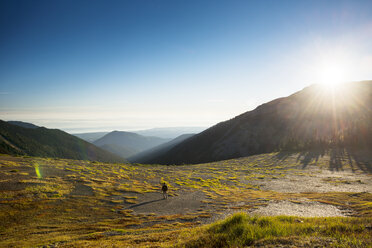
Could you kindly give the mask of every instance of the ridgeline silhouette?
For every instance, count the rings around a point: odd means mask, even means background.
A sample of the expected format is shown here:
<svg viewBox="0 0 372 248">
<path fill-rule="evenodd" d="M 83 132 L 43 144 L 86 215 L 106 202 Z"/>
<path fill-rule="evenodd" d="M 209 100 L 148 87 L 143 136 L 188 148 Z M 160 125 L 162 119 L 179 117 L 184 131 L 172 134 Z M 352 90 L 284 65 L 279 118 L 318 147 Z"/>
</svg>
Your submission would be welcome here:
<svg viewBox="0 0 372 248">
<path fill-rule="evenodd" d="M 344 84 L 331 90 L 319 85 L 313 85 L 289 96 L 277 99 L 259 106 L 255 109 L 242 114 L 232 119 L 218 124 L 194 136 L 175 146 L 165 153 L 159 154 L 146 161 L 147 163 L 170 164 L 192 164 L 222 160 L 276 151 L 300 151 L 312 149 L 322 149 L 347 147 L 354 149 L 372 147 L 372 81 L 364 81 Z"/>
<path fill-rule="evenodd" d="M 44 127 L 38 127 L 33 125 L 29 127 L 23 127 L 19 125 L 10 124 L 0 120 L 0 153 L 16 155 L 24 155 L 44 157 L 63 158 L 98 161 L 107 162 L 124 162 L 125 160 L 118 156 L 101 149 L 92 144 L 58 129 L 48 129 Z"/>
</svg>

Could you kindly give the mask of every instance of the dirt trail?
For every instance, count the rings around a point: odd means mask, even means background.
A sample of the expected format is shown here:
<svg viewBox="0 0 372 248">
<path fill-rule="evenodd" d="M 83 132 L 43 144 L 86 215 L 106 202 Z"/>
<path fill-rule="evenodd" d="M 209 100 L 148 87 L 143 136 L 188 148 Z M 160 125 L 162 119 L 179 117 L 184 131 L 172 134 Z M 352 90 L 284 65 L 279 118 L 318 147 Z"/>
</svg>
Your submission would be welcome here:
<svg viewBox="0 0 372 248">
<path fill-rule="evenodd" d="M 196 191 L 194 192 L 183 192 L 176 196 L 171 196 L 167 199 L 163 199 L 162 193 L 147 193 L 139 198 L 140 203 L 130 206 L 125 209 L 131 209 L 138 213 L 148 214 L 149 213 L 154 213 L 158 215 L 181 214 L 186 214 L 190 212 L 194 212 L 202 206 L 202 202 L 201 201 L 204 197 L 204 193 Z"/>
</svg>

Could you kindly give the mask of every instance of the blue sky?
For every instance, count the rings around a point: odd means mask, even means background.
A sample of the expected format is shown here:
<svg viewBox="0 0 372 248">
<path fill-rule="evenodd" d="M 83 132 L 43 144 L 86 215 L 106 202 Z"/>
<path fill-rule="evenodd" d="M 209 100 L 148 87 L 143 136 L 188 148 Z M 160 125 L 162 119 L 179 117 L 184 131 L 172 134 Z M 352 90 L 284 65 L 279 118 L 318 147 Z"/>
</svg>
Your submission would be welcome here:
<svg viewBox="0 0 372 248">
<path fill-rule="evenodd" d="M 278 97 L 286 96 L 311 84 L 329 80 L 358 81 L 372 78 L 372 1 L 149 1 L 37 1 L 4 1 L 0 1 L 0 119 L 29 121 L 39 125 L 73 132 L 111 130 L 131 130 L 158 127 L 181 126 L 210 126 L 254 108 L 258 105 Z"/>
</svg>

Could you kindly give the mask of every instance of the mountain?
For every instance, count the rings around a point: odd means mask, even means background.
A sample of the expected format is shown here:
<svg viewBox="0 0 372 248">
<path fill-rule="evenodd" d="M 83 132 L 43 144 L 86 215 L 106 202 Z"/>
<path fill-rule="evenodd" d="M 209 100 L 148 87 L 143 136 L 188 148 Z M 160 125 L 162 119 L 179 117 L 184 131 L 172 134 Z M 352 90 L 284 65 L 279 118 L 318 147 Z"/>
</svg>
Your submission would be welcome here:
<svg viewBox="0 0 372 248">
<path fill-rule="evenodd" d="M 114 144 L 106 144 L 99 147 L 101 148 L 112 153 L 117 155 L 123 158 L 127 158 L 136 154 L 140 151 L 138 150 L 136 150 L 130 147 L 125 147 L 120 145 Z"/>
<path fill-rule="evenodd" d="M 101 138 L 105 135 L 109 133 L 110 132 L 92 132 L 88 133 L 81 133 L 71 134 L 82 139 L 91 143 L 92 143 L 97 140 Z"/>
<path fill-rule="evenodd" d="M 195 135 L 196 134 L 183 134 L 174 139 L 170 141 L 160 145 L 144 151 L 135 155 L 131 157 L 128 157 L 128 161 L 135 163 L 143 163 L 143 164 L 147 163 L 157 157 L 163 155 L 171 149 L 177 145 Z"/>
<path fill-rule="evenodd" d="M 166 127 L 164 128 L 156 128 L 144 130 L 134 131 L 133 132 L 141 135 L 148 136 L 153 136 L 163 138 L 173 139 L 181 135 L 186 134 L 195 133 L 199 133 L 205 130 L 207 128 L 205 127 Z"/>
<path fill-rule="evenodd" d="M 95 160 L 105 162 L 124 162 L 124 159 L 117 156 L 95 146 L 83 140 L 57 129 L 48 129 L 43 127 L 33 128 L 27 128 L 5 122 L 0 120 L 0 153 L 19 155 L 26 155 L 44 157 L 67 158 L 72 159 Z"/>
<path fill-rule="evenodd" d="M 199 133 L 205 130 L 207 128 L 205 127 L 166 127 L 164 128 L 157 128 L 135 131 L 130 132 L 132 133 L 136 133 L 143 136 L 150 136 L 162 138 L 167 139 L 173 139 L 181 135 L 189 133 Z M 90 132 L 88 133 L 75 133 L 71 134 L 89 142 L 92 143 L 97 140 L 109 133 L 110 132 Z"/>
<path fill-rule="evenodd" d="M 95 141 L 94 144 L 100 147 L 118 155 L 124 157 L 130 156 L 161 144 L 169 141 L 169 139 L 165 139 L 156 137 L 152 137 L 144 136 L 134 133 L 122 131 L 114 131 L 107 134 L 101 138 Z"/>
<path fill-rule="evenodd" d="M 33 125 L 35 124 L 19 121 L 7 121 L 9 124 L 16 125 L 21 127 L 35 129 L 35 128 L 39 128 L 39 126 Z"/>
<path fill-rule="evenodd" d="M 325 149 L 331 147 L 372 147 L 372 81 L 363 81 L 340 85 L 333 89 L 318 85 L 313 85 L 289 96 L 277 99 L 259 106 L 255 109 L 242 114 L 230 120 L 222 122 L 180 143 L 165 153 L 151 159 L 147 163 L 170 164 L 180 164 L 209 162 L 281 150 L 294 150 Z"/>
</svg>

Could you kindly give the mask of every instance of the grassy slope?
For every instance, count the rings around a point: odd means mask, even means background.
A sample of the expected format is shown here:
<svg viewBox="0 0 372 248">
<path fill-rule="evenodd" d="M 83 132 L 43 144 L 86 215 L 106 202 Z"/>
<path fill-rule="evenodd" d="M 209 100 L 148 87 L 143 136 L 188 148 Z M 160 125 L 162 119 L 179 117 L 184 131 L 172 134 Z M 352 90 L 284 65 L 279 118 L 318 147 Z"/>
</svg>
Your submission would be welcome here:
<svg viewBox="0 0 372 248">
<path fill-rule="evenodd" d="M 10 124 L 0 120 L 0 134 L 8 143 L 0 139 L 0 153 L 27 155 L 45 157 L 54 157 L 76 159 L 96 160 L 110 162 L 122 162 L 125 160 L 118 156 L 105 151 L 83 140 L 57 129 L 48 129 L 43 127 L 30 129 L 31 128 L 25 128 Z"/>
<path fill-rule="evenodd" d="M 179 246 L 190 247 L 244 247 L 253 245 L 265 247 L 283 245 L 296 245 L 300 246 L 307 245 L 322 247 L 329 246 L 356 247 L 366 247 L 370 246 L 372 241 L 371 234 L 371 218 L 344 218 L 340 217 L 326 218 L 302 218 L 286 216 L 277 216 L 273 217 L 261 216 L 250 216 L 244 213 L 238 213 L 222 221 L 200 228 L 196 228 L 183 237 L 186 241 Z"/>
<path fill-rule="evenodd" d="M 278 244 L 301 246 L 306 243 L 321 246 L 337 245 L 343 243 L 362 247 L 371 242 L 371 229 L 368 223 L 372 223 L 372 195 L 368 193 L 332 192 L 324 193 L 282 193 L 265 191 L 250 183 L 268 179 L 276 181 L 290 173 L 302 175 L 307 173 L 297 168 L 303 164 L 295 157 L 278 158 L 278 153 L 248 157 L 243 159 L 188 166 L 171 167 L 167 166 L 135 166 L 127 164 L 109 164 L 84 161 L 30 157 L 0 156 L 0 246 L 35 247 L 46 245 L 57 245 L 61 247 L 125 247 L 164 246 L 208 247 L 215 246 L 241 246 L 252 243 L 265 245 Z M 199 226 L 206 220 L 227 210 L 248 210 L 263 206 L 272 200 L 293 199 L 305 197 L 311 201 L 322 202 L 343 208 L 353 210 L 353 218 L 301 218 L 283 217 L 251 218 L 243 214 L 209 226 Z M 191 191 L 204 193 L 202 208 L 179 214 L 137 213 L 132 210 L 133 206 L 147 201 L 147 196 L 159 192 L 159 178 L 169 183 L 171 199 Z M 319 169 L 330 166 L 332 159 L 325 155 L 316 161 Z M 348 162 L 341 157 L 342 169 L 348 170 Z M 245 204 L 239 204 L 246 198 Z M 366 162 L 366 166 L 370 166 L 370 162 Z M 363 172 L 356 169 L 356 173 Z"/>
</svg>

